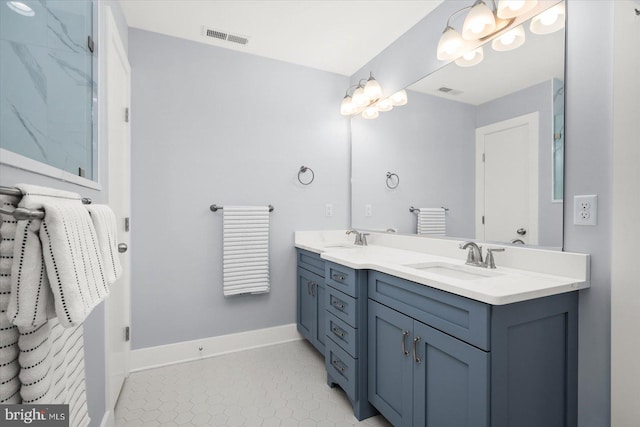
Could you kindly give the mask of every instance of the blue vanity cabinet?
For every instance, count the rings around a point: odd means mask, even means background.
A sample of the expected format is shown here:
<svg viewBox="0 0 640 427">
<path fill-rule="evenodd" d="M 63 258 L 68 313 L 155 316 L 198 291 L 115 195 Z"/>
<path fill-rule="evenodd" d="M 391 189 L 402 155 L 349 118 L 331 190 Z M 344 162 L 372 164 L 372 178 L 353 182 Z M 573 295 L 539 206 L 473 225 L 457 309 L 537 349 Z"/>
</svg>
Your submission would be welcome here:
<svg viewBox="0 0 640 427">
<path fill-rule="evenodd" d="M 359 421 L 379 413 L 368 401 L 367 350 L 367 271 L 356 270 L 326 261 L 325 266 L 325 274 L 326 286 L 325 305 L 326 309 L 325 328 L 326 333 L 325 362 L 327 373 L 327 382 L 330 387 L 337 385 L 343 389 L 352 404 L 355 416 Z"/>
<path fill-rule="evenodd" d="M 577 426 L 577 293 L 571 292 L 507 305 L 493 306 L 371 270 L 368 276 L 368 354 L 369 400 L 396 427 L 440 427 Z"/>
<path fill-rule="evenodd" d="M 299 249 L 297 251 L 297 330 L 320 352 L 324 355 L 326 334 L 325 329 L 325 320 L 326 314 L 325 305 L 324 260 L 321 259 L 319 254 Z"/>
</svg>

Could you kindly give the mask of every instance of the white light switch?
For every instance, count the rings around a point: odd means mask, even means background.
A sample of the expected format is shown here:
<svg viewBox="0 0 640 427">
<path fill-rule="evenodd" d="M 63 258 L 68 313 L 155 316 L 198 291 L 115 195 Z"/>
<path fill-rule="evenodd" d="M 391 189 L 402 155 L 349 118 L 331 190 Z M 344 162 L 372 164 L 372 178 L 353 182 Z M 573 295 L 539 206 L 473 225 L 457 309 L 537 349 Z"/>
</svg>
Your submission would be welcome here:
<svg viewBox="0 0 640 427">
<path fill-rule="evenodd" d="M 584 225 L 593 226 L 597 225 L 597 195 L 582 195 L 578 196 L 574 196 L 574 225 Z"/>
<path fill-rule="evenodd" d="M 333 205 L 331 204 L 326 204 L 325 207 L 325 211 L 326 217 L 332 217 L 333 215 Z"/>
<path fill-rule="evenodd" d="M 365 204 L 365 217 L 372 217 L 372 206 L 371 204 L 367 204 L 366 206 Z"/>
</svg>

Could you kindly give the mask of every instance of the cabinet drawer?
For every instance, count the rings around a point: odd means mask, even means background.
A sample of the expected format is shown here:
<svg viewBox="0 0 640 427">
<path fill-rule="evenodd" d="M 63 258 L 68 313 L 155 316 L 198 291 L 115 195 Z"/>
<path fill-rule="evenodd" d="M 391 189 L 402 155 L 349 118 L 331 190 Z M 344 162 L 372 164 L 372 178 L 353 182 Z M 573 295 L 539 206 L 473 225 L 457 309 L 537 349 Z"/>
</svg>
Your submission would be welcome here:
<svg viewBox="0 0 640 427">
<path fill-rule="evenodd" d="M 368 277 L 369 297 L 383 304 L 446 333 L 487 351 L 490 349 L 489 332 L 490 328 L 490 306 L 486 304 L 406 280 L 378 272 L 370 271 Z"/>
<path fill-rule="evenodd" d="M 324 278 L 325 276 L 325 261 L 321 259 L 320 255 L 306 250 L 297 249 L 297 264 L 298 266 L 314 273 Z"/>
<path fill-rule="evenodd" d="M 325 266 L 326 272 L 325 278 L 327 284 L 353 297 L 357 297 L 356 290 L 356 273 L 353 269 L 330 262 L 326 262 Z"/>
<path fill-rule="evenodd" d="M 356 299 L 337 290 L 332 288 L 331 286 L 327 286 L 325 291 L 326 295 L 325 305 L 327 310 L 329 312 L 353 327 L 356 327 L 357 309 Z"/>
<path fill-rule="evenodd" d="M 351 326 L 330 313 L 328 313 L 325 320 L 327 336 L 331 339 L 354 358 L 358 357 L 356 344 L 357 340 L 358 329 L 356 329 Z"/>
<path fill-rule="evenodd" d="M 326 341 L 325 362 L 328 375 L 342 388 L 350 399 L 354 401 L 356 394 L 356 384 L 357 380 L 356 365 L 356 359 L 353 358 L 346 352 L 330 339 Z"/>
</svg>

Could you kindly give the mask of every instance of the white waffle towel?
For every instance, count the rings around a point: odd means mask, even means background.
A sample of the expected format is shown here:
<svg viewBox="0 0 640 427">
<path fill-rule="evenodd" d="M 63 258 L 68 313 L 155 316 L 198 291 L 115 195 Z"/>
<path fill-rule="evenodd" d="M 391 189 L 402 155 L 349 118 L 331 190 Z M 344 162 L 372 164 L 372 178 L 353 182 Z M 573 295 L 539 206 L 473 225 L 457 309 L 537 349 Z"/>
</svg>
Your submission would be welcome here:
<svg viewBox="0 0 640 427">
<path fill-rule="evenodd" d="M 446 236 L 446 225 L 445 208 L 419 208 L 417 216 L 417 234 L 421 235 L 442 236 Z"/>
<path fill-rule="evenodd" d="M 98 244 L 104 265 L 107 283 L 111 285 L 119 278 L 122 272 L 117 246 L 117 227 L 115 214 L 109 206 L 105 205 L 98 205 L 91 204 L 85 206 L 89 213 L 95 229 L 98 241 Z"/>
<path fill-rule="evenodd" d="M 265 206 L 225 206 L 223 216 L 223 292 L 225 296 L 249 293 L 265 293 L 270 291 L 269 268 L 269 208 Z"/>
</svg>

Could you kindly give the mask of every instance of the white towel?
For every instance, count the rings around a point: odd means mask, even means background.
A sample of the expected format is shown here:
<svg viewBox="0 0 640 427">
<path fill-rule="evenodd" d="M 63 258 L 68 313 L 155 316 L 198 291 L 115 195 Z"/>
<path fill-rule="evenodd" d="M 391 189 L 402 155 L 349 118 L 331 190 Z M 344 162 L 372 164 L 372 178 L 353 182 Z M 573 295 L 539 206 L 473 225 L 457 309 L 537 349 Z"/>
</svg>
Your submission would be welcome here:
<svg viewBox="0 0 640 427">
<path fill-rule="evenodd" d="M 265 293 L 270 291 L 269 268 L 269 208 L 258 206 L 225 206 L 223 216 L 224 229 L 223 236 L 223 292 L 225 296 L 249 293 Z"/>
<path fill-rule="evenodd" d="M 101 257 L 96 233 L 88 212 L 83 206 L 77 194 L 46 188 L 23 184 L 16 186 L 24 193 L 19 206 L 34 209 L 42 209 L 46 212 L 43 220 L 19 221 L 12 273 L 12 292 L 7 314 L 18 327 L 32 328 L 41 325 L 47 318 L 52 318 L 50 298 L 45 286 L 47 277 L 55 306 L 55 314 L 63 327 L 79 326 L 90 313 L 109 293 L 104 266 Z M 40 265 L 44 258 L 44 271 Z"/>
<path fill-rule="evenodd" d="M 421 235 L 442 236 L 446 236 L 446 225 L 445 208 L 419 208 L 417 216 L 417 234 Z"/>
<path fill-rule="evenodd" d="M 10 215 L 0 214 L 0 404 L 12 404 L 21 403 L 20 389 L 21 385 L 19 377 L 20 367 L 18 361 L 19 349 L 18 345 L 19 335 L 18 328 L 11 323 L 6 313 L 10 297 L 11 287 L 11 270 L 17 221 Z M 8 210 L 12 210 L 18 205 L 18 197 L 0 195 L 0 206 Z"/>
<path fill-rule="evenodd" d="M 120 276 L 122 272 L 122 268 L 120 263 L 117 246 L 117 226 L 115 214 L 109 206 L 105 205 L 95 205 L 91 204 L 85 206 L 89 213 L 96 232 L 99 247 L 105 269 L 106 278 L 109 285 L 113 284 Z"/>
</svg>

